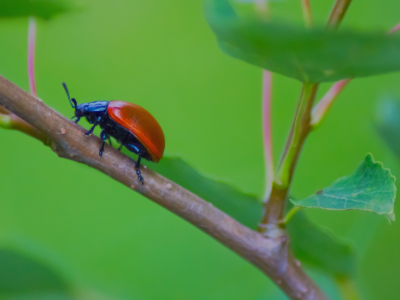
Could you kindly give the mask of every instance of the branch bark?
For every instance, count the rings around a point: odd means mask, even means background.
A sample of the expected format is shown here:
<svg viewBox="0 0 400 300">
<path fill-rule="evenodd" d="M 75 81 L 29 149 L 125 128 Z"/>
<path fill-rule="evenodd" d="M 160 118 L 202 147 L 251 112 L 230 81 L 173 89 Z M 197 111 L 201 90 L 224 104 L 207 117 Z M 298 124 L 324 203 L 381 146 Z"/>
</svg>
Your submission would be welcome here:
<svg viewBox="0 0 400 300">
<path fill-rule="evenodd" d="M 61 115 L 33 96 L 27 93 L 6 79 L 0 76 L 0 105 L 13 113 L 28 123 L 46 136 L 47 143 L 58 156 L 78 162 L 83 163 L 100 171 L 162 206 L 188 221 L 250 262 L 257 267 L 273 280 L 286 294 L 290 299 L 303 299 L 308 300 L 327 299 L 323 293 L 305 273 L 301 268 L 299 262 L 295 260 L 291 252 L 287 235 L 274 238 L 266 238 L 260 234 L 246 227 L 194 194 L 147 168 L 141 167 L 141 171 L 146 180 L 143 186 L 138 181 L 133 160 L 108 145 L 101 159 L 98 155 L 98 151 L 101 145 L 101 140 L 94 136 L 84 136 L 84 129 Z"/>
</svg>

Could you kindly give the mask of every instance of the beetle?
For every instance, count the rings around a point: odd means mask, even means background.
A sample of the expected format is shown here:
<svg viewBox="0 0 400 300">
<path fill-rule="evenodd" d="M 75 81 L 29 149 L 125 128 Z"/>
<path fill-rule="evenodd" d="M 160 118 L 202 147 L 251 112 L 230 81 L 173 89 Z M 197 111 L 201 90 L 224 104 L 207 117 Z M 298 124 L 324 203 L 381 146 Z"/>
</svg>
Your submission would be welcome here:
<svg viewBox="0 0 400 300">
<path fill-rule="evenodd" d="M 135 167 L 138 179 L 143 184 L 144 180 L 139 169 L 141 158 L 157 163 L 163 156 L 165 145 L 165 140 L 163 132 L 157 120 L 146 110 L 138 105 L 128 102 L 115 100 L 113 101 L 97 101 L 86 103 L 77 104 L 76 98 L 71 98 L 66 83 L 62 83 L 71 105 L 75 110 L 75 115 L 72 119 L 76 118 L 75 123 L 78 123 L 81 118 L 85 117 L 89 123 L 93 125 L 89 131 L 84 135 L 91 135 L 96 126 L 100 126 L 102 130 L 100 136 L 103 142 L 99 152 L 99 157 L 102 157 L 106 140 L 111 144 L 110 136 L 114 137 L 121 144 L 119 150 L 121 150 L 123 146 L 138 155 Z"/>
</svg>

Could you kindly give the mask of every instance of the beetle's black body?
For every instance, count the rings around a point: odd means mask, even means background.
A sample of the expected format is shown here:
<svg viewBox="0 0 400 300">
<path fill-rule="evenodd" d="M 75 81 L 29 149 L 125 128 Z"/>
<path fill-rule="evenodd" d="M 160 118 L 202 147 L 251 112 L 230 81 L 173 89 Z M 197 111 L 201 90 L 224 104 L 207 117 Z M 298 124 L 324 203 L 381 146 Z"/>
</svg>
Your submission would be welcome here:
<svg viewBox="0 0 400 300">
<path fill-rule="evenodd" d="M 98 124 L 102 129 L 100 136 L 103 142 L 103 143 L 99 152 L 99 157 L 102 157 L 106 140 L 109 139 L 110 145 L 111 143 L 109 136 L 111 136 L 121 143 L 120 150 L 124 146 L 129 150 L 139 155 L 135 167 L 138 178 L 143 184 L 144 180 L 139 169 L 140 163 L 142 157 L 151 161 L 151 157 L 147 150 L 129 130 L 123 127 L 110 118 L 107 112 L 109 101 L 97 101 L 88 103 L 84 103 L 77 105 L 75 98 L 70 98 L 68 90 L 64 82 L 63 84 L 64 88 L 65 89 L 72 106 L 75 110 L 75 116 L 72 118 L 76 118 L 75 122 L 78 123 L 81 118 L 85 117 L 89 123 L 94 125 L 92 127 L 85 135 L 91 135 Z"/>
</svg>

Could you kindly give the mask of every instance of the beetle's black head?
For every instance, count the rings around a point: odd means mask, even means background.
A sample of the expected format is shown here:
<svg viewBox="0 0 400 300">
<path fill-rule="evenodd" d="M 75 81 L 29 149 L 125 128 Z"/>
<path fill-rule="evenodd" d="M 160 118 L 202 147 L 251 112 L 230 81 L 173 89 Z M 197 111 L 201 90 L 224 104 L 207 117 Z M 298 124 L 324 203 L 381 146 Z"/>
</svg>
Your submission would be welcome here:
<svg viewBox="0 0 400 300">
<path fill-rule="evenodd" d="M 78 118 L 85 117 L 90 114 L 89 113 L 87 107 L 88 107 L 88 103 L 82 103 L 76 106 L 75 105 L 75 117 Z M 76 101 L 75 104 L 76 105 Z"/>
</svg>

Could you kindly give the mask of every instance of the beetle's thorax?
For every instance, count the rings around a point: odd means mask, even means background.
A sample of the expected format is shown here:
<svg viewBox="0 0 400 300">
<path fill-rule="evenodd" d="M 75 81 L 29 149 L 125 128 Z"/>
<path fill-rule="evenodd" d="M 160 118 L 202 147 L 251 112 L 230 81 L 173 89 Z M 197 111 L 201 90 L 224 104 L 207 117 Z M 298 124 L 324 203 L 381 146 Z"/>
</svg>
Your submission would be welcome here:
<svg viewBox="0 0 400 300">
<path fill-rule="evenodd" d="M 97 116 L 102 114 L 106 112 L 108 107 L 109 101 L 93 101 L 95 102 L 83 103 L 79 104 L 76 108 L 75 113 L 75 117 L 79 118 L 84 117 Z"/>
</svg>

